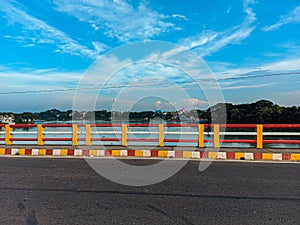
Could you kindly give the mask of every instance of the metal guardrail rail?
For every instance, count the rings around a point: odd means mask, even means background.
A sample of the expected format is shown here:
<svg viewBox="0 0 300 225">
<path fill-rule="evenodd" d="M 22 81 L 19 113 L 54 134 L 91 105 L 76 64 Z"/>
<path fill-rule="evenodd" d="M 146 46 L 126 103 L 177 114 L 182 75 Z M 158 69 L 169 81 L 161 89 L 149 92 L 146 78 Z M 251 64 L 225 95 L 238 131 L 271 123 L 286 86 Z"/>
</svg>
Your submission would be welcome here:
<svg viewBox="0 0 300 225">
<path fill-rule="evenodd" d="M 81 143 L 88 146 L 96 145 L 99 141 L 103 144 L 111 142 L 118 142 L 119 145 L 126 146 L 133 142 L 142 142 L 153 143 L 153 145 L 163 147 L 167 143 L 177 145 L 175 144 L 193 143 L 199 147 L 205 147 L 206 143 L 210 143 L 213 147 L 218 148 L 223 143 L 246 143 L 251 144 L 257 148 L 263 148 L 265 144 L 285 144 L 300 145 L 300 138 L 295 140 L 300 134 L 300 124 L 0 124 L 0 143 L 7 145 L 12 145 L 18 142 L 28 143 L 33 142 L 38 145 L 44 145 L 48 143 L 70 142 L 70 145 L 77 146 Z M 181 137 L 179 138 L 169 138 L 173 135 Z M 188 136 L 192 136 L 197 138 L 185 138 Z M 187 127 L 191 130 L 184 131 Z M 182 130 L 172 130 L 175 128 Z M 285 137 L 294 137 L 289 139 Z M 106 130 L 110 128 L 114 130 Z M 56 129 L 54 131 L 48 129 Z"/>
</svg>

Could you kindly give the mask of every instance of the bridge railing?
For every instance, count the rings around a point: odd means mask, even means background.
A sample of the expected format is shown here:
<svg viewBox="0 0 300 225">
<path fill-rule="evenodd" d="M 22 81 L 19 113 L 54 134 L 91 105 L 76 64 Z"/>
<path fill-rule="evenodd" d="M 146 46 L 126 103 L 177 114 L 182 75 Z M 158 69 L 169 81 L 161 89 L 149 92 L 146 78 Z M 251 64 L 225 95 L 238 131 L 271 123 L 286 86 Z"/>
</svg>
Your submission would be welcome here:
<svg viewBox="0 0 300 225">
<path fill-rule="evenodd" d="M 61 144 L 77 146 L 80 145 L 86 145 L 90 146 L 97 145 L 118 145 L 122 146 L 137 145 L 146 145 L 163 147 L 164 146 L 191 146 L 204 147 L 208 146 L 217 148 L 220 147 L 242 147 L 253 147 L 258 148 L 287 145 L 299 148 L 300 144 L 300 124 L 10 124 L 0 124 L 0 144 L 10 145 L 21 144 L 52 145 Z"/>
</svg>

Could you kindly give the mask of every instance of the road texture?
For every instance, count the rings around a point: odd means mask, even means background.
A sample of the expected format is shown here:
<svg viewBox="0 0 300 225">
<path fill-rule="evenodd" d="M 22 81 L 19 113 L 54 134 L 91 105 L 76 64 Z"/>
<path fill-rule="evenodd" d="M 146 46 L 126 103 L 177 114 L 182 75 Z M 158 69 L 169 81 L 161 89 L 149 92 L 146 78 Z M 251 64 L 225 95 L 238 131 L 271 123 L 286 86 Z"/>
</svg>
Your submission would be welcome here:
<svg viewBox="0 0 300 225">
<path fill-rule="evenodd" d="M 158 184 L 144 187 L 132 187 L 120 185 L 107 180 L 99 175 L 88 166 L 84 159 L 12 157 L 1 157 L 0 162 L 0 191 L 1 203 L 0 224 L 19 225 L 56 225 L 63 224 L 67 225 L 104 224 L 257 224 L 300 224 L 300 164 L 294 163 L 258 163 L 236 162 L 215 162 L 204 172 L 198 172 L 199 161 L 190 161 L 179 173 L 167 180 Z M 153 160 L 145 160 L 129 159 L 125 161 L 130 164 L 142 165 L 157 162 Z"/>
</svg>

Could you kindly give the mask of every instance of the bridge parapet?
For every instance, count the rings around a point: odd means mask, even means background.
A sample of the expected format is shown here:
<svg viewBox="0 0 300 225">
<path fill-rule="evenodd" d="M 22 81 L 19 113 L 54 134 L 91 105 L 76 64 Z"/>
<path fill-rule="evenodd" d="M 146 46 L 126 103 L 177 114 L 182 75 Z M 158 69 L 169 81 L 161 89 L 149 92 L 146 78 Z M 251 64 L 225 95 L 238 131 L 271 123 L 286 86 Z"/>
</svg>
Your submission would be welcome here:
<svg viewBox="0 0 300 225">
<path fill-rule="evenodd" d="M 124 146 L 137 145 L 137 144 L 162 147 L 169 146 L 194 146 L 199 148 L 210 147 L 216 148 L 223 147 L 241 147 L 240 145 L 245 144 L 249 147 L 260 149 L 270 145 L 276 148 L 286 144 L 295 148 L 300 148 L 300 124 L 10 124 L 0 124 L 0 144 L 9 146 L 11 145 L 26 144 L 42 146 L 54 144 L 61 144 L 73 146 L 85 145 L 90 146 L 105 145 Z"/>
</svg>

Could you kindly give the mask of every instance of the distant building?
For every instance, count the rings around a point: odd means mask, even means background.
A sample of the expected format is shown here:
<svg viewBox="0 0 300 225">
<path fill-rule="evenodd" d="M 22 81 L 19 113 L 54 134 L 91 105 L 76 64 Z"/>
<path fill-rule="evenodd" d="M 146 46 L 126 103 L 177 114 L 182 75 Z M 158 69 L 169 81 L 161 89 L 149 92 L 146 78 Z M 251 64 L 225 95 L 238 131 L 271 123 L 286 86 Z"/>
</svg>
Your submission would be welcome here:
<svg viewBox="0 0 300 225">
<path fill-rule="evenodd" d="M 9 124 L 14 124 L 15 122 L 15 120 L 14 115 L 0 115 L 0 123 Z"/>
</svg>

